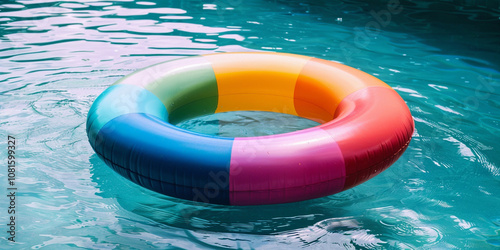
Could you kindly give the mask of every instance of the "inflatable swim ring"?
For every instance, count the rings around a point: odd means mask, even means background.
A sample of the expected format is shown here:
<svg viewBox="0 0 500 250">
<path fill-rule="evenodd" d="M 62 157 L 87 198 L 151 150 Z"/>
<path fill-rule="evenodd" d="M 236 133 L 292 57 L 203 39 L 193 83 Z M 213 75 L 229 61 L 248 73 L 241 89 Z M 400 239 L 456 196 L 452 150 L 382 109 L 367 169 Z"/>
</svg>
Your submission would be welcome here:
<svg viewBox="0 0 500 250">
<path fill-rule="evenodd" d="M 387 168 L 399 158 L 408 146 L 414 129 L 413 119 L 405 102 L 392 88 L 371 75 L 338 63 L 299 55 L 263 52 L 259 53 L 223 53 L 183 58 L 154 65 L 124 77 L 103 92 L 95 101 L 88 114 L 87 131 L 90 144 L 100 158 L 122 176 L 144 187 L 169 196 L 203 202 L 233 205 L 255 205 L 293 202 L 330 195 L 345 190 L 368 180 Z M 237 110 L 250 110 L 280 112 L 299 116 L 321 122 L 319 126 L 289 133 L 268 136 L 227 138 L 201 134 L 181 129 L 171 124 L 200 115 Z"/>
</svg>

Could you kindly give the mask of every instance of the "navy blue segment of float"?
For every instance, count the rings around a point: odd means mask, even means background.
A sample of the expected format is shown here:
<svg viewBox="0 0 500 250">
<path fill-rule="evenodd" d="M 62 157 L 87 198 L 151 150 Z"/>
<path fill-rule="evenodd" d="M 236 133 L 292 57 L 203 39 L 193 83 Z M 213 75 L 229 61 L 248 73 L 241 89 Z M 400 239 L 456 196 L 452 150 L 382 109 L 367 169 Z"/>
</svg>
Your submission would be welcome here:
<svg viewBox="0 0 500 250">
<path fill-rule="evenodd" d="M 233 138 L 226 138 L 206 136 L 180 129 L 154 116 L 140 113 L 121 115 L 110 121 L 99 130 L 98 137 L 103 139 L 101 143 L 92 146 L 99 156 L 118 173 L 136 183 L 147 188 L 166 195 L 190 200 L 220 204 L 229 204 L 229 171 Z"/>
</svg>

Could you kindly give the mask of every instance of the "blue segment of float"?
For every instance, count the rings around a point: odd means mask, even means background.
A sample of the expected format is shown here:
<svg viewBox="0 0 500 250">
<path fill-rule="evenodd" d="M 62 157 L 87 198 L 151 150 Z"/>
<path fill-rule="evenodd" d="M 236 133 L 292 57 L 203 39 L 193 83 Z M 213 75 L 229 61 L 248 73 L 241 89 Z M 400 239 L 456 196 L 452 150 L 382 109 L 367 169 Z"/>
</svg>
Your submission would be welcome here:
<svg viewBox="0 0 500 250">
<path fill-rule="evenodd" d="M 94 149 L 101 158 L 123 176 L 144 187 L 171 196 L 184 199 L 220 204 L 229 204 L 229 173 L 233 138 L 214 137 L 186 131 L 172 125 L 152 115 L 134 113 L 119 116 L 106 123 L 98 133 L 98 138 L 105 138 L 102 142 L 95 145 Z"/>
<path fill-rule="evenodd" d="M 90 110 L 87 122 L 87 131 L 90 143 L 93 147 L 100 142 L 96 137 L 103 126 L 113 119 L 124 114 L 137 113 L 143 113 L 155 116 L 165 121 L 168 119 L 168 114 L 164 105 L 159 98 L 149 91 L 141 87 L 132 85 L 119 84 L 112 86 L 104 91 L 95 101 Z"/>
</svg>

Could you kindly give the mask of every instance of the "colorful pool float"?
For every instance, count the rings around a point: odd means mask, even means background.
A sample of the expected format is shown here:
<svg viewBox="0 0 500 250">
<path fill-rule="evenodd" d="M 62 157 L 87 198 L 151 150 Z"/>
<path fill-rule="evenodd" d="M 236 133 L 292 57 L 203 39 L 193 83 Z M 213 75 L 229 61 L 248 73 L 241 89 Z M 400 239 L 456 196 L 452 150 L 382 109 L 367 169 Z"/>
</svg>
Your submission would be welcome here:
<svg viewBox="0 0 500 250">
<path fill-rule="evenodd" d="M 183 58 L 154 65 L 124 77 L 106 90 L 96 100 L 88 113 L 87 130 L 90 143 L 99 157 L 121 175 L 144 187 L 169 196 L 195 201 L 231 205 L 253 205 L 295 202 L 334 194 L 355 186 L 373 177 L 387 168 L 399 158 L 408 146 L 414 129 L 414 123 L 407 105 L 393 89 L 375 77 L 339 63 L 299 55 L 263 52 L 259 53 L 223 53 Z M 201 134 L 181 129 L 171 124 L 200 115 L 237 110 L 250 110 L 280 112 L 299 116 L 321 122 L 319 126 L 294 132 L 269 136 L 227 138 Z"/>
</svg>

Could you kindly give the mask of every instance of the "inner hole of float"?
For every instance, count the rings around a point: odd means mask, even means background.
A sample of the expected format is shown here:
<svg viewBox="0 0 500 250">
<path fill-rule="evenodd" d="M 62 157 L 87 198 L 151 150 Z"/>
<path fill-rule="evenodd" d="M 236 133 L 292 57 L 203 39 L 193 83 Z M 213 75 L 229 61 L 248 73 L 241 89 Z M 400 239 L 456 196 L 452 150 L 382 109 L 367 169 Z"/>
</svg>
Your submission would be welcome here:
<svg viewBox="0 0 500 250">
<path fill-rule="evenodd" d="M 315 79 L 311 79 L 312 83 L 303 80 L 300 88 L 290 87 L 296 83 L 290 81 L 290 73 L 284 72 L 280 75 L 273 71 L 261 72 L 256 76 L 244 71 L 239 74 L 225 75 L 222 80 L 218 83 L 216 92 L 206 87 L 206 82 L 202 81 L 193 85 L 198 87 L 185 88 L 181 93 L 164 104 L 169 108 L 168 122 L 181 128 L 195 132 L 222 137 L 245 137 L 262 136 L 287 133 L 317 126 L 333 119 L 330 108 L 332 104 L 329 100 L 333 99 L 329 94 L 329 89 L 323 87 L 319 84 L 315 84 Z M 248 78 L 255 80 L 256 84 L 249 83 Z"/>
<path fill-rule="evenodd" d="M 200 133 L 224 137 L 241 137 L 262 136 L 286 133 L 313 127 L 320 125 L 320 123 L 304 118 L 288 114 L 263 111 L 232 111 L 200 116 L 185 120 L 174 125 L 187 130 Z"/>
</svg>

